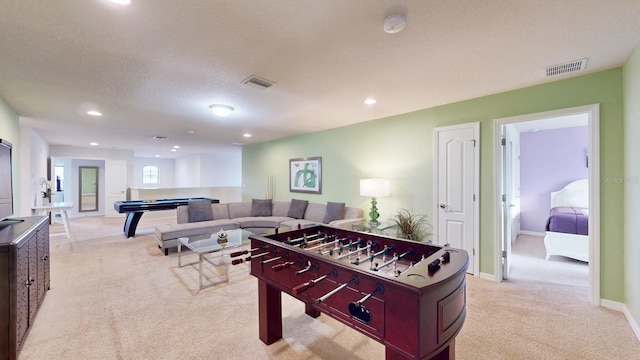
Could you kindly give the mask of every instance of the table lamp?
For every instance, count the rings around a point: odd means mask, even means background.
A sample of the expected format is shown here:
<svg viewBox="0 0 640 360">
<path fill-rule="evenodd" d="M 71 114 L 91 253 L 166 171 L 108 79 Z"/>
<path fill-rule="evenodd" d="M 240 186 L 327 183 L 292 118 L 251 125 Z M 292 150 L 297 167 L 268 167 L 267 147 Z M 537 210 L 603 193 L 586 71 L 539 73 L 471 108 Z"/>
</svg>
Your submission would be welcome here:
<svg viewBox="0 0 640 360">
<path fill-rule="evenodd" d="M 360 179 L 360 196 L 368 196 L 372 197 L 371 204 L 371 209 L 369 213 L 370 221 L 370 226 L 376 226 L 379 224 L 378 219 L 379 215 L 377 207 L 377 202 L 376 198 L 379 197 L 387 196 L 390 194 L 389 187 L 389 181 L 382 179 Z"/>
</svg>

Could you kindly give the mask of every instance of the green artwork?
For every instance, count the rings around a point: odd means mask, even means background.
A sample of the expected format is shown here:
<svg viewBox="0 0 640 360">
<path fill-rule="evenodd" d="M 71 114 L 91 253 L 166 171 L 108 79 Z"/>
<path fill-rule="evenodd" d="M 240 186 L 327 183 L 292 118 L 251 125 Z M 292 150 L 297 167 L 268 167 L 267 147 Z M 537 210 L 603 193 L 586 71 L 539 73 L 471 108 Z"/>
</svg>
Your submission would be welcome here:
<svg viewBox="0 0 640 360">
<path fill-rule="evenodd" d="M 290 162 L 290 192 L 298 192 L 321 193 L 321 157 L 315 157 L 313 158 L 291 159 Z"/>
</svg>

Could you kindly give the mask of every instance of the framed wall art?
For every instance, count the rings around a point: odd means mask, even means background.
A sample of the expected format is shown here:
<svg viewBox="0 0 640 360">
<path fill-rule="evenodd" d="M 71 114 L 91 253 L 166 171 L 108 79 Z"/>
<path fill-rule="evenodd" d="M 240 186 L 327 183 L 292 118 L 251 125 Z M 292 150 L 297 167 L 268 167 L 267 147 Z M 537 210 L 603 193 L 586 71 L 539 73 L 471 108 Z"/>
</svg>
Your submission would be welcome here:
<svg viewBox="0 0 640 360">
<path fill-rule="evenodd" d="M 290 192 L 295 192 L 312 193 L 321 194 L 321 189 L 322 173 L 321 169 L 322 165 L 321 157 L 310 157 L 306 158 L 289 159 L 290 172 L 289 176 Z"/>
</svg>

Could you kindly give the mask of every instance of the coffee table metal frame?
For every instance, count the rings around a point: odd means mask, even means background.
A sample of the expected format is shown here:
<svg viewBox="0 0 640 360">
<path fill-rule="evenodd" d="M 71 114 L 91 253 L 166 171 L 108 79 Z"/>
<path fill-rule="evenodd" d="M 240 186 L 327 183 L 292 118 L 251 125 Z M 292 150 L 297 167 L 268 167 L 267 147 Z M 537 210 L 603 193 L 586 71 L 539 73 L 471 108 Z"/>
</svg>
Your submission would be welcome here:
<svg viewBox="0 0 640 360">
<path fill-rule="evenodd" d="M 219 242 L 218 237 L 216 233 L 184 237 L 178 238 L 178 267 L 198 264 L 199 282 L 199 289 L 207 288 L 222 283 L 229 281 L 229 276 L 228 269 L 225 269 L 224 274 L 219 281 L 215 282 L 211 281 L 208 285 L 203 285 L 203 260 L 216 267 L 230 264 L 223 259 L 225 249 L 236 249 L 250 244 L 249 236 L 253 233 L 242 229 L 226 230 L 227 242 Z M 198 260 L 187 264 L 182 264 L 182 245 L 189 249 L 194 253 L 198 255 Z M 205 256 L 216 252 L 220 253 L 216 261 Z"/>
</svg>

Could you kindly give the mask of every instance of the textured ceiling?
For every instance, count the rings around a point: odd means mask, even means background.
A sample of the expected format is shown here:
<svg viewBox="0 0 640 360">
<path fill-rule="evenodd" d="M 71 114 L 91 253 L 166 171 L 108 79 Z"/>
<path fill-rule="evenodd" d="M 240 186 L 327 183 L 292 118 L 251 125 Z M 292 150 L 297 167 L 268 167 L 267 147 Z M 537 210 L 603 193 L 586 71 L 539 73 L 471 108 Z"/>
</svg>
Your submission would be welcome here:
<svg viewBox="0 0 640 360">
<path fill-rule="evenodd" d="M 334 0 L 312 1 L 286 0 L 132 0 L 131 6 L 123 7 L 101 0 L 0 0 L 0 97 L 21 116 L 21 122 L 32 127 L 52 145 L 88 146 L 89 141 L 98 142 L 100 147 L 134 150 L 137 156 L 177 157 L 192 153 L 220 151 L 234 143 L 254 143 L 366 121 L 621 66 L 640 41 L 640 2 L 636 0 L 494 0 L 408 1 Z M 544 67 L 588 57 L 586 71 L 550 78 L 545 77 Z M 392 36 L 382 31 L 383 18 L 398 11 L 407 15 L 406 30 Z M 232 105 L 236 111 L 227 118 L 215 118 L 207 107 L 214 102 Z M 270 89 L 257 89 L 240 83 L 251 74 L 276 82 Z M 85 115 L 93 107 L 105 114 L 98 118 Z M 366 97 L 375 97 L 379 102 L 372 106 L 362 104 Z M 153 135 L 169 136 L 167 141 L 152 140 Z M 172 145 L 182 146 L 177 153 L 168 152 Z M 247 140 L 242 135 L 246 131 L 254 135 Z"/>
</svg>

